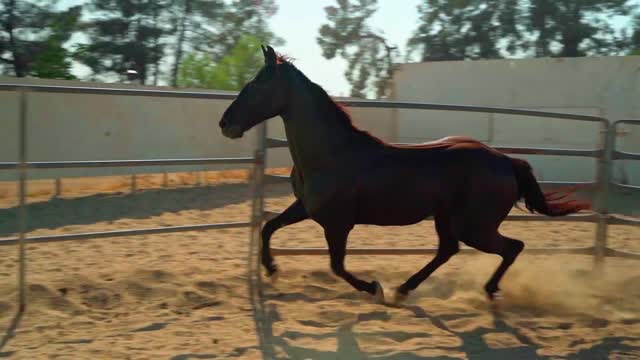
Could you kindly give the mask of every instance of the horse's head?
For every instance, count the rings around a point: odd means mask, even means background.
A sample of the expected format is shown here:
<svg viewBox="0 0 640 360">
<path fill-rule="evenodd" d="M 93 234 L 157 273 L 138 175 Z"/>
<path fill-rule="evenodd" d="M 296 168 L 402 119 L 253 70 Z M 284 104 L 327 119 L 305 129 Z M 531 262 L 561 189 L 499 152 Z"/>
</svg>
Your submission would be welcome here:
<svg viewBox="0 0 640 360">
<path fill-rule="evenodd" d="M 271 46 L 265 47 L 261 45 L 264 56 L 265 64 L 252 81 L 246 84 L 224 113 L 219 123 L 223 136 L 234 139 L 242 137 L 245 131 L 270 118 L 280 115 L 285 105 L 287 87 L 283 79 L 283 69 L 285 65 L 280 59 Z"/>
</svg>

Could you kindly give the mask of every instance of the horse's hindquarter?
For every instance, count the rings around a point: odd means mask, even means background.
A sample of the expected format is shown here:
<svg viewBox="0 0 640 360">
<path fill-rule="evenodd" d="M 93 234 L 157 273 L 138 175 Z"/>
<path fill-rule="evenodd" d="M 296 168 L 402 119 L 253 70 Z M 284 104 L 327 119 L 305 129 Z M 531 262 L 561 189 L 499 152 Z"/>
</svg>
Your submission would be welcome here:
<svg viewBox="0 0 640 360">
<path fill-rule="evenodd" d="M 517 189 L 510 159 L 504 155 L 478 142 L 462 142 L 440 146 L 393 148 L 387 151 L 375 161 L 359 176 L 357 184 L 357 222 L 366 224 L 389 225 L 404 225 L 418 222 L 431 215 L 440 207 L 458 211 L 462 207 L 475 212 L 477 206 L 487 206 L 489 202 L 501 208 L 510 209 L 516 199 Z"/>
</svg>

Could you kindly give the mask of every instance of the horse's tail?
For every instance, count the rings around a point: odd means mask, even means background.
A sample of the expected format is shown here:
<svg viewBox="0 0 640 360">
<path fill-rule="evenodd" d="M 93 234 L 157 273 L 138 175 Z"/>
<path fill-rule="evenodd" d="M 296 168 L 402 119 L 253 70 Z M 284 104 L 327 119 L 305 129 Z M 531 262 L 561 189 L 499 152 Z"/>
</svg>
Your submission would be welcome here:
<svg viewBox="0 0 640 360">
<path fill-rule="evenodd" d="M 562 216 L 591 208 L 589 203 L 574 200 L 561 201 L 577 190 L 577 187 L 563 191 L 559 191 L 551 193 L 543 193 L 536 179 L 533 174 L 530 164 L 526 161 L 521 159 L 511 158 L 518 187 L 518 199 L 524 198 L 526 208 L 532 213 L 535 211 L 548 216 Z"/>
</svg>

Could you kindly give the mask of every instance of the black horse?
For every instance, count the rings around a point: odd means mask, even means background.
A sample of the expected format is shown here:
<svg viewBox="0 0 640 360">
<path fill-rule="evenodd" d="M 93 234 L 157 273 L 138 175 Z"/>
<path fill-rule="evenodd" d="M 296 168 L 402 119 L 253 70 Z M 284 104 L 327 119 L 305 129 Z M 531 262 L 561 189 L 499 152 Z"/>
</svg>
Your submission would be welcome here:
<svg viewBox="0 0 640 360">
<path fill-rule="evenodd" d="M 322 226 L 328 244 L 333 272 L 360 291 L 365 291 L 383 301 L 384 293 L 380 283 L 363 281 L 346 270 L 344 264 L 348 235 L 356 223 L 392 226 L 415 224 L 433 215 L 439 239 L 438 252 L 432 260 L 400 286 L 396 292 L 396 302 L 401 301 L 433 272 L 459 251 L 459 241 L 483 252 L 500 255 L 503 260 L 484 288 L 488 297 L 493 300 L 499 290 L 499 281 L 524 247 L 523 242 L 500 234 L 498 228 L 516 202 L 523 198 L 528 209 L 549 216 L 560 216 L 586 209 L 588 204 L 572 201 L 560 201 L 542 192 L 527 161 L 510 157 L 469 137 L 455 136 L 416 146 L 396 146 L 385 143 L 353 125 L 350 116 L 318 85 L 312 82 L 285 58 L 277 55 L 272 47 L 262 48 L 266 64 L 243 89 L 225 112 L 219 124 L 224 136 L 235 139 L 260 122 L 276 116 L 283 118 L 294 166 L 292 180 L 296 201 L 277 217 L 267 222 L 262 231 L 262 263 L 270 276 L 278 271 L 270 253 L 270 238 L 277 229 L 310 218 Z"/>
</svg>

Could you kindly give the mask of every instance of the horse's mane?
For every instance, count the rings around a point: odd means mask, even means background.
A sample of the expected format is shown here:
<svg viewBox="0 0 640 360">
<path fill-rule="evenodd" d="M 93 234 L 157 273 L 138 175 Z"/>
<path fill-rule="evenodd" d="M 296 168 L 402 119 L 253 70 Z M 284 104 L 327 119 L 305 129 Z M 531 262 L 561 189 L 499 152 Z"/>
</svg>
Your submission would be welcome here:
<svg viewBox="0 0 640 360">
<path fill-rule="evenodd" d="M 326 107 L 327 111 L 336 115 L 337 118 L 343 121 L 355 132 L 380 144 L 386 144 L 385 142 L 367 131 L 361 129 L 354 125 L 352 118 L 345 106 L 334 101 L 323 88 L 306 77 L 306 75 L 294 66 L 292 58 L 279 54 L 277 60 L 279 64 L 283 64 L 291 69 L 308 84 L 314 98 L 319 100 L 319 105 Z"/>
</svg>

